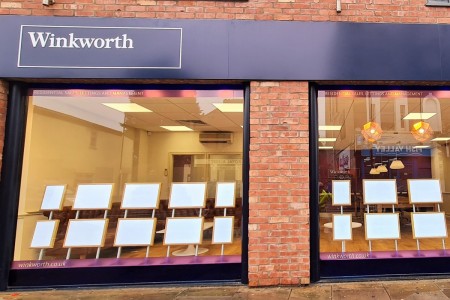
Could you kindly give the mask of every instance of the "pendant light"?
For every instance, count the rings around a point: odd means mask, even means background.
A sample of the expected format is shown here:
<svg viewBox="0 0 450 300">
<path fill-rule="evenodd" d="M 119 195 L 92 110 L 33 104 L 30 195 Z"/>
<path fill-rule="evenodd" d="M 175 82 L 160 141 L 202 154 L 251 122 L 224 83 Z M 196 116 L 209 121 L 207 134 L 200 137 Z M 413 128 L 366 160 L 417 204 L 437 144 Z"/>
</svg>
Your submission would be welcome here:
<svg viewBox="0 0 450 300">
<path fill-rule="evenodd" d="M 379 175 L 380 173 L 378 169 L 379 168 L 377 168 L 373 166 L 370 171 L 369 174 L 374 175 Z"/>
<path fill-rule="evenodd" d="M 388 172 L 388 168 L 387 170 L 386 165 L 382 164 L 378 166 L 377 169 L 380 173 L 383 173 Z"/>
<path fill-rule="evenodd" d="M 393 159 L 389 167 L 391 169 L 395 170 L 404 169 L 405 167 L 402 161 L 397 158 L 397 152 L 396 155 L 395 159 Z M 398 144 L 401 142 L 396 143 Z"/>
<path fill-rule="evenodd" d="M 401 161 L 396 158 L 396 159 L 393 160 L 390 166 L 390 169 L 395 169 L 393 170 L 398 169 L 396 170 L 400 169 L 403 169 L 405 167 L 403 163 L 401 162 L 403 161 Z"/>
<path fill-rule="evenodd" d="M 369 106 L 370 104 L 369 109 L 370 121 L 363 125 L 363 129 L 361 131 L 362 136 L 363 135 L 364 139 L 371 143 L 373 143 L 380 139 L 383 132 L 380 125 L 377 123 L 373 121 L 372 108 L 372 102 L 370 99 Z"/>
<path fill-rule="evenodd" d="M 411 132 L 414 138 L 420 142 L 424 142 L 432 138 L 434 132 L 433 131 L 430 124 L 424 121 L 423 122 L 422 113 L 422 98 L 420 98 L 420 115 L 422 120 L 413 124 L 412 127 Z"/>
</svg>

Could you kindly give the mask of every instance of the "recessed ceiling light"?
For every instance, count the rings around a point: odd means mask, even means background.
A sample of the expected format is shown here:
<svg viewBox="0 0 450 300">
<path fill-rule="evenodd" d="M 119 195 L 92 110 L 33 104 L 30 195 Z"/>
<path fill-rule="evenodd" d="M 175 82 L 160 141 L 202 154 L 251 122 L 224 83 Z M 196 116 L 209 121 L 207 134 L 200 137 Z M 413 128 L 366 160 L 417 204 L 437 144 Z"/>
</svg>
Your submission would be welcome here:
<svg viewBox="0 0 450 300">
<path fill-rule="evenodd" d="M 319 149 L 332 149 L 335 147 L 331 146 L 319 146 Z"/>
<path fill-rule="evenodd" d="M 194 131 L 190 128 L 185 126 L 160 126 L 160 127 L 170 131 Z"/>
<path fill-rule="evenodd" d="M 101 103 L 104 105 L 116 110 L 123 112 L 152 112 L 152 111 L 142 106 L 135 103 Z"/>
<path fill-rule="evenodd" d="M 423 149 L 431 147 L 427 145 L 418 145 L 413 147 L 415 149 Z"/>
<path fill-rule="evenodd" d="M 340 131 L 342 126 L 336 125 L 320 125 L 319 128 L 319 130 L 332 131 Z"/>
<path fill-rule="evenodd" d="M 449 141 L 450 139 L 450 137 L 438 137 L 436 138 L 430 140 L 432 141 Z"/>
<path fill-rule="evenodd" d="M 212 103 L 216 108 L 222 112 L 243 112 L 243 103 Z"/>
<path fill-rule="evenodd" d="M 403 120 L 427 120 L 437 114 L 435 113 L 410 113 L 404 117 Z"/>
<path fill-rule="evenodd" d="M 318 141 L 321 142 L 335 142 L 336 140 L 336 138 L 319 138 Z"/>
</svg>

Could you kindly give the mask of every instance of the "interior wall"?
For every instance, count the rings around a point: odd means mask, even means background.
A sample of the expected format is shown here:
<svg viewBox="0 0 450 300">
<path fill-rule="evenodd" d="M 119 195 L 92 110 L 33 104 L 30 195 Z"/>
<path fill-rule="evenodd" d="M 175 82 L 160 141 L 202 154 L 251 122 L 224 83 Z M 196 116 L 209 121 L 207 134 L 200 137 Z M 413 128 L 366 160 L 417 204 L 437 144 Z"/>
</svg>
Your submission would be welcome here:
<svg viewBox="0 0 450 300">
<path fill-rule="evenodd" d="M 148 157 L 147 172 L 148 180 L 152 182 L 162 182 L 161 193 L 161 198 L 166 200 L 169 196 L 170 188 L 170 183 L 172 176 L 171 172 L 172 168 L 170 155 L 174 154 L 186 154 L 209 153 L 242 153 L 242 143 L 243 137 L 241 132 L 234 134 L 234 142 L 230 144 L 203 143 L 199 143 L 198 132 L 153 132 L 148 137 Z"/>
</svg>

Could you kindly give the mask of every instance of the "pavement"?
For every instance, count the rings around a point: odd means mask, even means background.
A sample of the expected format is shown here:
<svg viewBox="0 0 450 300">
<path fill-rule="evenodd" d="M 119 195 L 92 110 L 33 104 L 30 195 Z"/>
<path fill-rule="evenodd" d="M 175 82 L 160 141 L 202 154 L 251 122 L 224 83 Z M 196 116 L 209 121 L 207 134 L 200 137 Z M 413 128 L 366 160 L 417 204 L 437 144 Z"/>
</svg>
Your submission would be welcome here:
<svg viewBox="0 0 450 300">
<path fill-rule="evenodd" d="M 0 293 L 0 300 L 23 300 L 33 299 L 54 300 L 58 299 L 79 300 L 102 299 L 106 300 L 127 299 L 184 300 L 274 300 L 327 299 L 360 300 L 369 299 L 373 300 L 396 299 L 418 299 L 422 300 L 435 299 L 450 299 L 450 279 L 406 279 L 408 280 L 385 281 L 379 281 L 327 283 L 315 283 L 307 286 L 287 287 L 251 288 L 244 285 L 210 285 L 202 286 L 198 285 L 168 286 L 151 286 L 104 288 L 88 288 L 32 290 L 12 290 Z"/>
</svg>

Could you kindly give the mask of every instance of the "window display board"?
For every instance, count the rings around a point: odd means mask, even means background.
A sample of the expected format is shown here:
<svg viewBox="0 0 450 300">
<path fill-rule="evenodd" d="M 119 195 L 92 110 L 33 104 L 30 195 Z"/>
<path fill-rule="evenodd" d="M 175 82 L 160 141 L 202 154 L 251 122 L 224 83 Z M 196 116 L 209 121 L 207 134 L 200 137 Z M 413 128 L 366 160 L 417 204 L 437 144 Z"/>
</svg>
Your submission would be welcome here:
<svg viewBox="0 0 450 300">
<path fill-rule="evenodd" d="M 61 210 L 62 208 L 64 196 L 66 189 L 66 185 L 48 185 L 50 186 L 46 186 L 41 206 L 41 210 L 44 211 Z"/>
<path fill-rule="evenodd" d="M 153 245 L 155 233 L 157 218 L 128 219 L 120 218 L 118 221 L 117 229 L 114 242 L 114 246 L 144 246 Z"/>
<path fill-rule="evenodd" d="M 400 239 L 400 232 L 399 213 L 367 213 L 364 215 L 365 221 L 365 226 L 366 240 L 394 239 Z"/>
<path fill-rule="evenodd" d="M 336 206 L 342 206 L 351 205 L 351 197 L 350 180 L 333 180 L 332 183 L 332 204 Z"/>
<path fill-rule="evenodd" d="M 215 208 L 235 207 L 235 189 L 236 183 L 234 182 L 217 182 L 216 193 Z"/>
<path fill-rule="evenodd" d="M 333 240 L 338 241 L 352 240 L 352 214 L 333 214 Z"/>
<path fill-rule="evenodd" d="M 113 184 L 83 184 L 78 186 L 77 191 L 72 209 L 75 210 L 93 210 L 91 209 L 105 210 L 110 209 L 111 205 L 111 196 L 112 192 Z"/>
<path fill-rule="evenodd" d="M 69 221 L 63 247 L 67 248 L 76 247 L 102 247 L 104 243 L 105 237 L 108 221 L 108 219 L 79 219 L 75 220 L 73 219 Z"/>
<path fill-rule="evenodd" d="M 215 217 L 214 219 L 213 232 L 212 240 L 211 244 L 231 244 L 233 241 L 233 235 L 234 219 L 233 215 L 228 217 Z"/>
<path fill-rule="evenodd" d="M 411 217 L 413 233 L 413 239 L 430 238 L 445 238 L 448 236 L 445 215 L 445 213 L 441 212 L 425 212 L 421 213 L 411 213 Z"/>
<path fill-rule="evenodd" d="M 169 201 L 169 208 L 201 208 L 205 207 L 206 199 L 206 182 L 202 183 L 172 183 Z"/>
<path fill-rule="evenodd" d="M 439 180 L 435 179 L 407 179 L 408 187 L 409 200 L 411 204 L 426 203 L 441 203 L 443 202 L 440 184 Z"/>
<path fill-rule="evenodd" d="M 160 191 L 161 183 L 126 183 L 123 196 L 121 207 L 123 209 L 156 209 L 159 207 Z"/>
<path fill-rule="evenodd" d="M 53 248 L 58 227 L 59 223 L 59 220 L 52 220 L 48 221 L 39 221 L 37 222 L 31 243 L 30 248 L 38 248 L 42 249 L 49 248 Z"/>
<path fill-rule="evenodd" d="M 189 217 L 187 218 L 167 218 L 166 223 L 164 239 L 164 245 L 197 245 L 202 243 L 203 233 L 203 227 L 204 217 Z"/>
<path fill-rule="evenodd" d="M 374 204 L 398 204 L 397 196 L 396 179 L 373 179 L 375 180 L 367 179 L 363 179 L 363 196 L 365 205 Z"/>
</svg>

